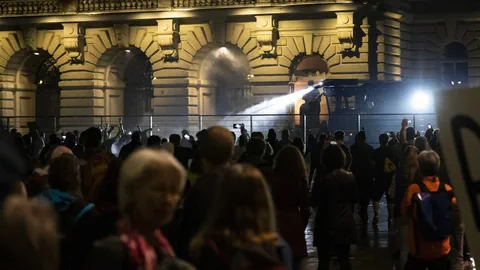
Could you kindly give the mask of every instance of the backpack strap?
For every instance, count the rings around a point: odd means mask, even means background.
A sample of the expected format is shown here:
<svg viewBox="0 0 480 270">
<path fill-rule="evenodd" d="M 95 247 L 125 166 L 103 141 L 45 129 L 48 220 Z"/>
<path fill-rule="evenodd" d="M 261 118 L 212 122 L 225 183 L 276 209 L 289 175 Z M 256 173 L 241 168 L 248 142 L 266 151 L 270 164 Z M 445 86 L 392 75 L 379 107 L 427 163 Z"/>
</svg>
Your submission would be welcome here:
<svg viewBox="0 0 480 270">
<path fill-rule="evenodd" d="M 426 187 L 426 185 L 422 182 L 416 184 L 419 186 L 421 192 L 424 193 L 428 193 L 432 192 Z"/>
<path fill-rule="evenodd" d="M 75 222 L 77 222 L 88 212 L 92 210 L 95 206 L 93 203 L 90 203 L 88 204 L 77 214 L 75 218 Z"/>
</svg>

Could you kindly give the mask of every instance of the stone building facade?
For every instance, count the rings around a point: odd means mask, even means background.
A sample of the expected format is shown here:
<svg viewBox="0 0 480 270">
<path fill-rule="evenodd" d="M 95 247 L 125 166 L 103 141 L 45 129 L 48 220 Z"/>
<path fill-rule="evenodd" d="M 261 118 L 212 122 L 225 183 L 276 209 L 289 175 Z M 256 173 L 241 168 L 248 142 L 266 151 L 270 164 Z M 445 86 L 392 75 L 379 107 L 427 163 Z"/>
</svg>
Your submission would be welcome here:
<svg viewBox="0 0 480 270">
<path fill-rule="evenodd" d="M 35 116 L 61 116 L 58 124 L 62 126 L 87 126 L 100 124 L 99 116 L 122 115 L 126 114 L 183 115 L 216 114 L 220 97 L 219 80 L 231 80 L 239 74 L 245 75 L 248 88 L 243 87 L 239 95 L 249 105 L 277 96 L 288 94 L 302 86 L 307 79 L 356 79 L 361 81 L 378 80 L 398 81 L 411 80 L 440 84 L 447 82 L 480 85 L 480 10 L 474 1 L 454 1 L 463 8 L 446 14 L 450 9 L 432 0 L 338 1 L 326 0 L 147 0 L 17 0 L 13 1 L 0 1 L 0 117 L 13 117 L 9 126 L 21 127 Z M 215 63 L 215 57 L 228 59 L 230 52 L 232 64 L 243 63 L 238 74 L 222 74 L 221 64 Z M 312 63 L 307 73 L 298 74 L 297 69 L 308 58 Z M 455 52 L 463 49 L 466 53 L 448 53 L 449 46 L 456 47 Z M 84 115 L 81 121 L 74 117 Z M 438 9 L 424 7 L 433 5 Z"/>
</svg>

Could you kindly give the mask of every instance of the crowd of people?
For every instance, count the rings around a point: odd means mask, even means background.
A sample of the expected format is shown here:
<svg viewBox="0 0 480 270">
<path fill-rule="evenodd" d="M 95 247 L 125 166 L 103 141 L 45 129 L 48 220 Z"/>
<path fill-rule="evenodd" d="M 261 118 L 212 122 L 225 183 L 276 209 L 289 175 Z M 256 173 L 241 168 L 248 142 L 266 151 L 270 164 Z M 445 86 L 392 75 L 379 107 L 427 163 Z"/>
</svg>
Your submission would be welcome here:
<svg viewBox="0 0 480 270">
<path fill-rule="evenodd" d="M 299 138 L 291 138 L 289 130 L 283 130 L 279 141 L 275 129 L 270 129 L 266 137 L 260 131 L 249 134 L 243 128 L 240 136 L 222 127 L 214 127 L 198 132 L 195 137 L 185 130 L 166 139 L 155 135 L 147 136 L 148 131 L 125 132 L 120 122 L 117 135 L 112 137 L 113 128 L 92 127 L 80 133 L 76 131 L 58 136 L 53 133 L 45 143 L 45 134 L 36 130 L 22 136 L 17 130 L 3 131 L 0 139 L 0 172 L 2 176 L 0 183 L 0 249 L 2 269 L 210 269 L 214 270 L 279 269 L 302 269 L 307 253 L 305 230 L 313 217 L 314 244 L 318 252 L 318 270 L 330 269 L 331 258 L 337 256 L 341 270 L 351 270 L 350 249 L 357 239 L 356 204 L 362 225 L 369 225 L 368 206 L 372 201 L 374 212 L 371 225 L 378 226 L 381 199 L 387 197 L 389 230 L 397 230 L 399 248 L 403 239 L 408 239 L 408 254 L 405 269 L 439 270 L 448 269 L 469 260 L 460 215 L 442 158 L 439 130 L 429 130 L 421 137 L 404 119 L 399 133 L 392 132 L 379 135 L 380 148 L 375 149 L 368 144 L 365 130 L 357 133 L 354 144 L 349 147 L 345 144 L 345 133 L 309 135 L 306 144 Z M 427 192 L 435 203 L 422 200 L 421 195 Z M 399 228 L 403 223 L 407 229 L 404 236 Z M 449 253 L 455 254 L 455 260 L 448 259 Z"/>
</svg>

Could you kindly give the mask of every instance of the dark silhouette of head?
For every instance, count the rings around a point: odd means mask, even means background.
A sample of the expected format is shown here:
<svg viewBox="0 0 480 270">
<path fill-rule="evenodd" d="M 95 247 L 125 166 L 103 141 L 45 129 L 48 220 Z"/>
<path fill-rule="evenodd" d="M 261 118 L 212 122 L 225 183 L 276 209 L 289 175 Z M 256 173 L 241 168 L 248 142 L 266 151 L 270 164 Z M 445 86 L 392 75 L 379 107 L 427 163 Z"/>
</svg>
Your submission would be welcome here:
<svg viewBox="0 0 480 270">
<path fill-rule="evenodd" d="M 345 165 L 345 158 L 346 160 L 345 154 L 341 148 L 337 145 L 329 145 L 325 150 L 323 159 L 323 163 L 326 168 L 328 171 L 332 171 L 338 169 L 342 169 Z"/>
<path fill-rule="evenodd" d="M 379 138 L 379 142 L 381 146 L 384 146 L 388 144 L 389 140 L 389 135 L 385 133 L 384 133 L 380 135 Z"/>
<path fill-rule="evenodd" d="M 139 131 L 134 131 L 131 136 L 131 140 L 132 142 L 137 143 L 141 142 L 141 132 Z"/>
<path fill-rule="evenodd" d="M 306 168 L 304 159 L 302 154 L 296 146 L 289 145 L 282 148 L 278 153 L 275 159 L 273 168 L 273 172 L 278 178 L 291 179 L 291 180 L 298 179 L 306 179 Z"/>
<path fill-rule="evenodd" d="M 171 134 L 169 137 L 169 139 L 170 143 L 171 143 L 176 147 L 180 146 L 181 140 L 181 136 L 178 134 Z"/>
<path fill-rule="evenodd" d="M 300 137 L 296 137 L 296 139 L 295 137 L 292 143 L 293 146 L 297 147 L 297 148 L 303 155 L 304 151 L 304 144 L 301 138 Z"/>
<path fill-rule="evenodd" d="M 407 141 L 411 141 L 415 139 L 416 135 L 415 129 L 412 127 L 408 127 L 406 130 L 406 137 Z"/>
<path fill-rule="evenodd" d="M 168 139 L 164 138 L 162 138 L 161 141 L 162 145 L 163 144 L 168 142 Z"/>
<path fill-rule="evenodd" d="M 266 147 L 266 145 L 265 141 L 259 138 L 253 138 L 248 142 L 247 147 L 247 155 L 250 156 L 256 156 L 261 157 L 264 155 Z"/>
<path fill-rule="evenodd" d="M 161 139 L 160 137 L 156 135 L 154 135 L 150 136 L 147 140 L 147 147 L 157 147 L 161 145 Z"/>
<path fill-rule="evenodd" d="M 418 152 L 422 152 L 426 150 L 430 150 L 430 146 L 428 141 L 426 137 L 420 136 L 415 139 L 415 147 L 420 151 Z"/>
<path fill-rule="evenodd" d="M 290 134 L 289 130 L 286 130 L 286 129 L 282 131 L 282 140 L 286 141 L 289 140 L 290 136 Z"/>
<path fill-rule="evenodd" d="M 265 140 L 265 138 L 262 132 L 252 132 L 251 137 L 252 138 L 258 138 L 262 140 Z"/>
<path fill-rule="evenodd" d="M 85 148 L 90 149 L 98 148 L 101 146 L 102 140 L 102 134 L 100 130 L 96 127 L 92 127 L 90 128 L 89 128 L 83 132 L 82 133 L 85 145 Z"/>
<path fill-rule="evenodd" d="M 357 134 L 357 138 L 358 142 L 365 142 L 367 138 L 366 136 L 366 132 L 365 131 L 361 131 Z"/>
<path fill-rule="evenodd" d="M 222 127 L 215 126 L 208 129 L 204 138 L 199 147 L 199 152 L 202 159 L 208 167 L 217 167 L 227 165 L 231 158 L 233 154 L 234 144 L 230 131 Z"/>
<path fill-rule="evenodd" d="M 336 141 L 342 141 L 342 142 L 344 141 L 345 133 L 342 131 L 336 131 L 334 135 Z"/>
<path fill-rule="evenodd" d="M 247 139 L 245 135 L 241 135 L 239 138 L 238 145 L 241 147 L 246 147 L 247 143 L 248 143 Z"/>
<path fill-rule="evenodd" d="M 276 139 L 276 133 L 274 129 L 269 129 L 267 137 L 269 142 L 274 142 Z"/>
</svg>

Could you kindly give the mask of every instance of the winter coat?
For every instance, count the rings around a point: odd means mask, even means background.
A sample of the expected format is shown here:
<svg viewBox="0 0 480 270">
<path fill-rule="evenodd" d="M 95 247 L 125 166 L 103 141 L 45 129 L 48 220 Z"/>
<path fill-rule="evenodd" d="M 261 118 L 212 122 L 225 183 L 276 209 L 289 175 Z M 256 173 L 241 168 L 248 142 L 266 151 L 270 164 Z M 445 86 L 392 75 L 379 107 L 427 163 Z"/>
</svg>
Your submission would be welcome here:
<svg viewBox="0 0 480 270">
<path fill-rule="evenodd" d="M 312 191 L 312 207 L 316 208 L 316 213 L 314 233 L 314 246 L 318 247 L 325 243 L 331 243 L 335 245 L 353 244 L 356 240 L 356 225 L 354 220 L 353 205 L 358 202 L 358 192 L 354 176 L 350 173 L 343 170 L 336 170 L 331 173 L 326 174 L 322 180 L 315 182 Z"/>
</svg>

